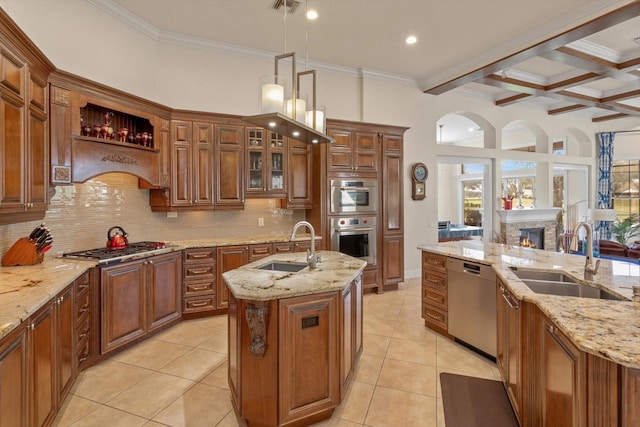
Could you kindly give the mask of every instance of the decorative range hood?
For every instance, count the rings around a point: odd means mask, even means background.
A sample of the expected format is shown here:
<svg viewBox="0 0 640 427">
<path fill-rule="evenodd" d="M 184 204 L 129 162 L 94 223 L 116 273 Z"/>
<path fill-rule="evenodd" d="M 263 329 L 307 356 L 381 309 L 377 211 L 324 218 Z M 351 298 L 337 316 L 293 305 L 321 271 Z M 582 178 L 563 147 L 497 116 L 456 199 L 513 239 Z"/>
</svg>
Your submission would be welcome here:
<svg viewBox="0 0 640 427">
<path fill-rule="evenodd" d="M 336 140 L 312 128 L 281 113 L 274 112 L 257 115 L 243 117 L 243 120 L 249 123 L 278 133 L 299 141 L 310 144 L 327 143 L 332 143 Z"/>
</svg>

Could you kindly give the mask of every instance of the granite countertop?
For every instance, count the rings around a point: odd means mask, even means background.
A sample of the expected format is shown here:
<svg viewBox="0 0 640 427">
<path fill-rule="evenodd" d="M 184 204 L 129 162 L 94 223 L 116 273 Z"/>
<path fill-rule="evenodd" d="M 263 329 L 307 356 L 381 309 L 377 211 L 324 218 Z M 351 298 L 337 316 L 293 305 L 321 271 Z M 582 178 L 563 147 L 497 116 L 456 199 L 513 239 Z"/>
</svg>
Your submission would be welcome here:
<svg viewBox="0 0 640 427">
<path fill-rule="evenodd" d="M 223 278 L 230 291 L 236 298 L 245 300 L 264 301 L 332 291 L 341 290 L 363 271 L 366 266 L 366 262 L 338 252 L 326 251 L 318 251 L 321 258 L 315 270 L 310 270 L 308 266 L 296 273 L 267 270 L 257 268 L 270 262 L 275 261 L 290 263 L 306 263 L 306 253 L 294 253 L 273 255 L 251 263 L 223 274 Z"/>
<path fill-rule="evenodd" d="M 622 261 L 601 260 L 599 271 L 592 279 L 586 280 L 584 274 L 585 256 L 560 253 L 479 241 L 458 241 L 429 245 L 419 245 L 417 249 L 430 251 L 456 258 L 469 260 L 492 265 L 499 277 L 507 284 L 514 295 L 521 300 L 534 303 L 582 350 L 631 368 L 640 368 L 640 303 L 633 302 L 538 294 L 530 290 L 513 272 L 509 267 L 513 266 L 550 271 L 563 271 L 581 283 L 606 288 L 623 297 L 631 299 L 633 285 L 640 285 L 640 266 Z"/>
<path fill-rule="evenodd" d="M 25 320 L 48 302 L 58 293 L 89 269 L 97 264 L 95 261 L 80 261 L 57 258 L 45 258 L 43 263 L 32 266 L 26 266 L 4 267 L 0 268 L 0 339 L 8 334 Z"/>
<path fill-rule="evenodd" d="M 273 243 L 290 242 L 290 234 L 274 234 L 272 235 L 267 235 L 248 237 L 225 237 L 202 239 L 190 239 L 169 241 L 165 242 L 169 245 L 175 245 L 183 249 L 202 247 L 207 247 L 254 244 Z M 296 235 L 296 241 L 308 241 L 312 238 L 310 234 L 300 233 Z M 321 240 L 321 237 L 315 235 L 315 240 Z"/>
</svg>

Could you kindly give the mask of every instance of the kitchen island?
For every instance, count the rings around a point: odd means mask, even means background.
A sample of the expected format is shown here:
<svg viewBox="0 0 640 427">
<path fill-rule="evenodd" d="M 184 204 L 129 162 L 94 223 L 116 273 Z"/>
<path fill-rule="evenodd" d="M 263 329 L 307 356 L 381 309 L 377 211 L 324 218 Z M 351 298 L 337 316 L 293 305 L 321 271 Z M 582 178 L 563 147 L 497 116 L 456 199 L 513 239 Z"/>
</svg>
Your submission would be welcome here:
<svg viewBox="0 0 640 427">
<path fill-rule="evenodd" d="M 581 256 L 478 241 L 459 241 L 430 245 L 419 245 L 423 261 L 423 315 L 426 325 L 448 336 L 447 294 L 449 285 L 448 268 L 450 260 L 475 261 L 492 267 L 497 275 L 495 296 L 497 316 L 497 364 L 514 411 L 522 426 L 551 425 L 567 425 L 640 426 L 640 304 L 632 301 L 632 286 L 640 286 L 640 266 L 630 263 L 602 260 L 596 276 L 585 275 L 585 257 Z M 534 292 L 534 283 L 524 278 L 525 274 L 558 278 L 550 284 L 569 287 L 583 285 L 602 290 L 608 297 L 592 298 Z M 566 276 L 564 284 L 559 278 Z"/>
<path fill-rule="evenodd" d="M 229 369 L 228 378 L 233 402 L 237 415 L 246 421 L 248 426 L 305 426 L 330 417 L 335 407 L 340 404 L 362 349 L 362 272 L 366 266 L 366 262 L 337 252 L 319 251 L 320 259 L 315 269 L 309 270 L 304 253 L 274 255 L 224 273 L 223 278 L 230 292 L 228 318 Z M 296 272 L 283 270 L 291 270 L 297 267 L 301 269 Z"/>
</svg>

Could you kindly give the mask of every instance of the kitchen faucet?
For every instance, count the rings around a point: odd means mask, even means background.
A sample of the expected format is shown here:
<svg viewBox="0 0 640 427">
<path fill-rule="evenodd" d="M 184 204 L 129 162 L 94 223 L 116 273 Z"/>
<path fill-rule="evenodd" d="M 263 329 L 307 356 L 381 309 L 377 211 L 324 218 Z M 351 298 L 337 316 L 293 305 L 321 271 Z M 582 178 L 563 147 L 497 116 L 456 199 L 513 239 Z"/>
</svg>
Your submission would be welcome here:
<svg viewBox="0 0 640 427">
<path fill-rule="evenodd" d="M 299 221 L 294 225 L 290 239 L 291 241 L 295 241 L 295 235 L 298 228 L 302 226 L 306 226 L 310 230 L 311 234 L 311 246 L 310 250 L 307 250 L 307 261 L 309 265 L 309 269 L 316 269 L 316 263 L 320 261 L 320 257 L 316 254 L 315 249 L 315 231 L 313 227 L 309 222 L 305 221 Z"/>
<path fill-rule="evenodd" d="M 580 227 L 584 227 L 586 231 L 586 243 L 585 254 L 586 258 L 585 263 L 585 276 L 591 276 L 597 274 L 600 263 L 600 260 L 596 260 L 595 267 L 592 262 L 593 260 L 593 234 L 591 226 L 585 222 L 580 222 L 575 226 L 569 249 L 572 251 L 578 251 L 578 232 Z"/>
</svg>

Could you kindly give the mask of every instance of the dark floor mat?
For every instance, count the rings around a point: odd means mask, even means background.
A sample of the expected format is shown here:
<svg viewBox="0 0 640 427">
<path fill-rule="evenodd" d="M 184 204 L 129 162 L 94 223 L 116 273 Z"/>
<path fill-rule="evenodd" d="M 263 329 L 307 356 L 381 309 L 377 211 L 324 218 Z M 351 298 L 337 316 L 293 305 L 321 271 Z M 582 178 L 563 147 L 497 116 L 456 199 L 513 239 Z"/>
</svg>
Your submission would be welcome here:
<svg viewBox="0 0 640 427">
<path fill-rule="evenodd" d="M 518 424 L 502 382 L 448 373 L 440 374 L 445 421 L 447 427 L 517 427 Z"/>
</svg>

